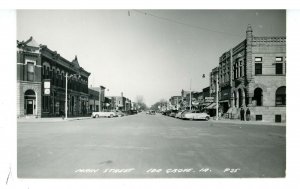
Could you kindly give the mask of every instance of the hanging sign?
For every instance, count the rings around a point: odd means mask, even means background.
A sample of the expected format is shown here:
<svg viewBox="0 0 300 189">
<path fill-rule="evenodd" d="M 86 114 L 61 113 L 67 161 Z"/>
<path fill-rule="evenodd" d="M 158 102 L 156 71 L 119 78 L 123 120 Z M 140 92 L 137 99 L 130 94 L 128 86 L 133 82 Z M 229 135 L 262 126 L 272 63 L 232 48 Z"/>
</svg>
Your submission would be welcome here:
<svg viewBox="0 0 300 189">
<path fill-rule="evenodd" d="M 44 95 L 45 95 L 49 96 L 50 94 L 50 89 L 51 85 L 50 80 L 44 80 Z"/>
</svg>

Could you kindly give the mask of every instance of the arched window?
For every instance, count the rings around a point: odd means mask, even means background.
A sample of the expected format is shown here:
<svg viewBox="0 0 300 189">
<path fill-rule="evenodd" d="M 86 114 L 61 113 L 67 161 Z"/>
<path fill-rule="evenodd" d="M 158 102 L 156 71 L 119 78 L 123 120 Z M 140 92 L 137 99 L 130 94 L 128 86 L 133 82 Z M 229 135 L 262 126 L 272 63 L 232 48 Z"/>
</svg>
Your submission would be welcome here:
<svg viewBox="0 0 300 189">
<path fill-rule="evenodd" d="M 263 90 L 260 88 L 256 88 L 254 91 L 254 95 L 253 100 L 257 101 L 256 102 L 256 106 L 262 106 L 263 102 L 262 104 L 263 100 Z"/>
<path fill-rule="evenodd" d="M 276 90 L 276 103 L 275 101 L 276 106 L 286 106 L 286 87 L 284 86 L 280 87 Z"/>
</svg>

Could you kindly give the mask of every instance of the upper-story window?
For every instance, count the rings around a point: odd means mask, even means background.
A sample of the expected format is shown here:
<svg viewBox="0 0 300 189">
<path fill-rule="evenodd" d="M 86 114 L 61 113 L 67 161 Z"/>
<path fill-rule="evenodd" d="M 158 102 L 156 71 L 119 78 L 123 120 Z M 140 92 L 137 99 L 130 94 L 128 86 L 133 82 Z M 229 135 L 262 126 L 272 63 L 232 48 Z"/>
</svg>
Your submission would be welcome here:
<svg viewBox="0 0 300 189">
<path fill-rule="evenodd" d="M 255 57 L 255 75 L 261 75 L 262 73 L 262 63 L 259 62 L 262 62 L 262 57 Z"/>
<path fill-rule="evenodd" d="M 262 73 L 262 63 L 255 63 L 255 75 L 261 75 Z"/>
<path fill-rule="evenodd" d="M 28 81 L 34 81 L 34 62 L 32 62 L 28 61 L 27 64 L 27 77 Z"/>
<path fill-rule="evenodd" d="M 274 65 L 276 65 L 275 69 L 275 73 L 278 74 L 283 74 L 283 57 L 277 57 L 275 58 L 276 64 Z"/>
<path fill-rule="evenodd" d="M 46 66 L 45 65 L 43 67 L 42 74 L 44 77 L 46 70 Z"/>
</svg>

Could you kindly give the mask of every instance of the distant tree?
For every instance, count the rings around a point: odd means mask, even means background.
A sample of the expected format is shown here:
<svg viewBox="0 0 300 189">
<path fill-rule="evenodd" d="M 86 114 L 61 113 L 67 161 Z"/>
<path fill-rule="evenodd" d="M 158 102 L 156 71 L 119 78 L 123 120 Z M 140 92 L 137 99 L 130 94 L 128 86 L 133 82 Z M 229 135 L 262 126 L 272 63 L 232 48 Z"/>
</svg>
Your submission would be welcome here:
<svg viewBox="0 0 300 189">
<path fill-rule="evenodd" d="M 161 110 L 161 109 L 164 105 L 165 107 L 167 102 L 165 99 L 161 99 L 161 100 L 155 103 L 151 106 L 151 109 L 156 111 Z"/>
<path fill-rule="evenodd" d="M 148 108 L 144 101 L 144 97 L 142 95 L 138 95 L 136 98 L 136 102 L 139 110 L 144 110 L 148 109 Z"/>
</svg>

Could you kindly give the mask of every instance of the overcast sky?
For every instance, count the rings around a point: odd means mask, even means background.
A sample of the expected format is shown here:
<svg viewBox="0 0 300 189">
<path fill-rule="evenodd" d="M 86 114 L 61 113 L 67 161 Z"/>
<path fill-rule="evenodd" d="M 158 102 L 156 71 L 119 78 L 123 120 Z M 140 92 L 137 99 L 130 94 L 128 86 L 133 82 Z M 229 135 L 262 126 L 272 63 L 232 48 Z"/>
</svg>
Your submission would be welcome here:
<svg viewBox="0 0 300 189">
<path fill-rule="evenodd" d="M 106 95 L 116 96 L 123 92 L 125 96 L 134 101 L 137 95 L 142 95 L 148 107 L 161 99 L 168 99 L 172 96 L 179 95 L 182 89 L 189 90 L 191 81 L 192 90 L 201 90 L 209 85 L 209 72 L 218 65 L 220 55 L 245 39 L 247 25 L 251 23 L 254 36 L 286 36 L 286 12 L 278 10 L 143 10 L 139 11 L 131 10 L 78 10 L 74 11 L 35 10 L 23 10 L 17 12 L 17 39 L 21 41 L 33 36 L 38 43 L 46 45 L 52 50 L 56 51 L 66 59 L 72 61 L 77 54 L 80 66 L 91 73 L 89 80 L 89 85 L 97 86 L 102 85 L 109 89 Z M 202 79 L 202 74 L 206 74 L 206 78 Z"/>
</svg>

